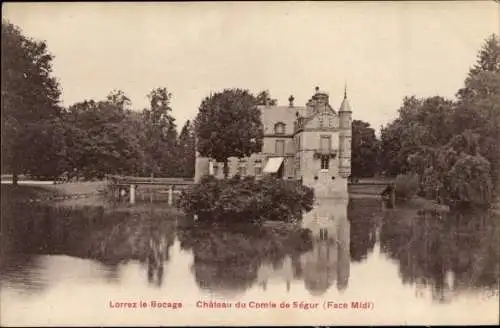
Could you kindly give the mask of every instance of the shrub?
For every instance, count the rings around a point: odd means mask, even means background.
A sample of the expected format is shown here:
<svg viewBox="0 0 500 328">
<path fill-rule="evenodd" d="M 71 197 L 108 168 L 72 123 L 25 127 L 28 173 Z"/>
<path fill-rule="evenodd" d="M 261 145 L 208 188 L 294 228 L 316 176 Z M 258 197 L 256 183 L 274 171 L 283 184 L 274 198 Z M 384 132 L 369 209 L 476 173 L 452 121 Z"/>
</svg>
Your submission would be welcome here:
<svg viewBox="0 0 500 328">
<path fill-rule="evenodd" d="M 260 180 L 249 177 L 242 179 L 236 177 L 226 180 L 218 180 L 211 176 L 207 176 L 202 179 L 200 183 L 183 192 L 180 199 L 180 206 L 187 214 L 197 214 L 199 219 L 203 221 L 254 221 L 270 220 L 285 221 L 292 221 L 300 218 L 303 211 L 310 211 L 313 205 L 314 193 L 312 189 L 301 185 L 293 181 L 287 181 L 267 176 Z"/>
<path fill-rule="evenodd" d="M 410 199 L 416 195 L 419 186 L 418 181 L 418 176 L 415 174 L 399 174 L 396 178 L 394 183 L 396 198 L 400 200 L 406 200 Z"/>
</svg>

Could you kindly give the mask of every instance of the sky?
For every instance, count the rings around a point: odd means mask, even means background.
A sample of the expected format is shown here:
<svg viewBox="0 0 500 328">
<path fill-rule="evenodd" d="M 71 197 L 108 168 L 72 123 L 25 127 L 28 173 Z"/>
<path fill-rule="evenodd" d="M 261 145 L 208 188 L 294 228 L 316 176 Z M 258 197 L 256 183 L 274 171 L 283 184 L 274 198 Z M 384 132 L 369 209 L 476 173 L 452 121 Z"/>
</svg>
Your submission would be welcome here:
<svg viewBox="0 0 500 328">
<path fill-rule="evenodd" d="M 296 105 L 304 105 L 314 92 L 316 86 L 329 93 L 331 106 L 340 107 L 346 83 L 354 119 L 366 120 L 376 129 L 394 119 L 404 96 L 425 97 L 439 95 L 452 99 L 461 86 L 486 37 L 500 31 L 500 4 L 494 1 L 390 2 L 361 2 L 262 2 L 82 3 L 3 3 L 3 17 L 21 28 L 25 35 L 47 42 L 49 51 L 54 55 L 53 67 L 62 89 L 62 105 L 67 106 L 86 99 L 103 100 L 112 89 L 122 89 L 131 100 L 133 108 L 140 109 L 148 106 L 147 94 L 155 87 L 166 87 L 173 96 L 171 105 L 179 130 L 186 120 L 194 118 L 202 99 L 210 94 L 228 88 L 243 88 L 255 92 L 266 89 L 285 106 L 288 98 L 293 93 Z"/>
</svg>

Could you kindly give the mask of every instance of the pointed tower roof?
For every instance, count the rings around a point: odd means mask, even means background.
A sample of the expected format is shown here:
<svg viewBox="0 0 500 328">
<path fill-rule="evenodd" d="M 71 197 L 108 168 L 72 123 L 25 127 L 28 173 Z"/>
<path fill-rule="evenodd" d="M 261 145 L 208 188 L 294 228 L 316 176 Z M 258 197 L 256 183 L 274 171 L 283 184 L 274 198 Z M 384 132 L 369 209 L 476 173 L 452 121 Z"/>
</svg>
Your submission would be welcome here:
<svg viewBox="0 0 500 328">
<path fill-rule="evenodd" d="M 342 102 L 340 108 L 339 112 L 352 112 L 351 110 L 347 96 L 347 85 L 345 85 L 344 93 L 344 97 Z"/>
</svg>

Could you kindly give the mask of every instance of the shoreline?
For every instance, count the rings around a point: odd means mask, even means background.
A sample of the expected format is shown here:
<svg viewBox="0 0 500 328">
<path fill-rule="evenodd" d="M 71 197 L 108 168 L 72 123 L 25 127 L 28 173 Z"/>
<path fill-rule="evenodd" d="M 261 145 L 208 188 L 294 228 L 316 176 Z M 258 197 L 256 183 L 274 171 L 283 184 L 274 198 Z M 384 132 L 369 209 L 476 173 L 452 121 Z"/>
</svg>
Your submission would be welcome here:
<svg viewBox="0 0 500 328">
<path fill-rule="evenodd" d="M 102 206 L 111 210 L 132 209 L 157 208 L 162 207 L 175 209 L 175 206 L 169 206 L 163 202 L 144 203 L 140 202 L 136 204 L 132 205 L 126 202 L 114 202 L 107 200 L 103 194 L 107 184 L 107 181 L 85 182 L 72 182 L 60 184 L 53 184 L 46 181 L 25 181 L 17 186 L 2 181 L 1 186 L 2 194 L 1 198 L 3 202 L 7 202 L 35 204 L 49 204 L 57 206 L 79 207 L 92 206 Z M 401 207 L 442 212 L 450 212 L 450 207 L 443 204 L 439 204 L 435 201 L 416 196 L 404 202 L 397 202 L 395 209 Z M 348 193 L 348 199 L 378 199 L 383 202 L 381 196 L 372 192 L 369 188 L 365 192 L 359 191 Z M 500 213 L 500 198 L 496 203 L 491 206 L 491 210 L 496 213 Z"/>
</svg>

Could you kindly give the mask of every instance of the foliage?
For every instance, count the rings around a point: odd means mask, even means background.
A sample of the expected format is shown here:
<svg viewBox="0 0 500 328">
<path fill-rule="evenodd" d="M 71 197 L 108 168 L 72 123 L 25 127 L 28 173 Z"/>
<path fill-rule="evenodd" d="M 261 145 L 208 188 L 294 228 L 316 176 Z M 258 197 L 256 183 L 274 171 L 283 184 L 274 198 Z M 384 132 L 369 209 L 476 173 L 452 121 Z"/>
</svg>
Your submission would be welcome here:
<svg viewBox="0 0 500 328">
<path fill-rule="evenodd" d="M 456 107 L 456 111 L 454 119 L 454 125 L 462 131 L 468 129 L 479 135 L 480 154 L 486 158 L 491 164 L 491 174 L 494 187 L 496 187 L 500 181 L 500 153 L 498 150 L 498 145 L 500 141 L 500 39 L 495 35 L 491 35 L 485 42 L 478 55 L 478 61 L 470 71 L 463 88 L 458 91 L 457 96 L 459 100 Z"/>
<path fill-rule="evenodd" d="M 60 144 L 52 141 L 57 139 L 57 135 L 53 131 L 52 126 L 58 124 L 58 116 L 60 111 L 59 102 L 60 91 L 58 83 L 55 78 L 51 76 L 53 56 L 48 52 L 46 42 L 34 40 L 24 36 L 19 28 L 4 20 L 2 20 L 2 82 L 1 128 L 2 172 L 12 172 L 14 176 L 14 182 L 17 182 L 17 174 L 22 173 L 49 174 L 53 175 L 57 169 L 57 161 L 56 156 Z M 41 163 L 37 159 L 41 160 L 45 168 L 44 172 L 40 172 Z M 43 153 L 43 157 L 38 157 Z"/>
<path fill-rule="evenodd" d="M 177 161 L 178 157 L 177 150 L 177 136 L 175 120 L 171 114 L 172 110 L 170 103 L 172 96 L 165 88 L 157 88 L 152 90 L 148 96 L 150 103 L 150 109 L 144 109 L 142 115 L 145 136 L 142 145 L 144 149 L 146 158 L 144 175 L 153 175 L 161 177 L 167 177 L 176 176 L 178 168 Z"/>
<path fill-rule="evenodd" d="M 429 146 L 437 146 L 445 144 L 452 135 L 452 131 L 447 129 L 450 113 L 452 113 L 452 102 L 441 97 L 433 97 L 425 99 L 420 99 L 413 96 L 404 98 L 402 107 L 399 110 L 399 117 L 394 121 L 382 129 L 381 134 L 380 162 L 382 167 L 388 175 L 394 176 L 400 173 L 404 173 L 408 172 L 410 168 L 408 160 L 409 156 L 424 147 Z"/>
<path fill-rule="evenodd" d="M 395 193 L 397 199 L 406 200 L 410 199 L 415 196 L 418 190 L 418 176 L 414 174 L 399 174 L 396 178 L 394 183 Z"/>
<path fill-rule="evenodd" d="M 449 182 L 450 180 L 449 191 L 450 197 L 453 202 L 462 205 L 487 206 L 493 200 L 492 185 L 490 174 L 490 165 L 488 161 L 481 156 L 473 156 L 462 153 L 459 157 L 449 173 Z"/>
<path fill-rule="evenodd" d="M 477 205 L 484 206 L 493 200 L 493 188 L 489 162 L 479 154 L 479 136 L 468 130 L 463 133 L 452 138 L 448 144 L 439 148 L 428 147 L 414 154 L 410 158 L 412 170 L 420 175 L 420 189 L 426 198 L 430 198 L 449 205 Z"/>
<path fill-rule="evenodd" d="M 382 129 L 381 140 L 380 162 L 386 174 L 391 175 L 412 171 L 420 176 L 420 190 L 425 196 L 449 204 L 483 205 L 494 198 L 500 177 L 500 153 L 498 149 L 500 138 L 500 40 L 493 34 L 486 41 L 478 56 L 478 61 L 470 71 L 465 81 L 464 87 L 457 92 L 458 101 L 452 102 L 439 97 L 420 99 L 413 97 L 405 97 L 397 119 Z"/>
<path fill-rule="evenodd" d="M 378 141 L 375 135 L 375 130 L 370 127 L 369 123 L 358 120 L 354 120 L 352 123 L 352 155 L 351 164 L 353 177 L 373 177 L 377 170 L 378 169 L 376 165 L 378 153 Z"/>
<path fill-rule="evenodd" d="M 70 107 L 65 115 L 65 134 L 64 138 L 65 146 L 62 158 L 67 172 L 71 175 L 75 174 L 86 179 L 101 178 L 106 174 L 118 173 L 123 174 L 133 174 L 140 169 L 142 154 L 141 146 L 130 114 L 118 105 L 109 101 L 102 101 L 96 102 L 91 100 L 75 104 Z"/>
<path fill-rule="evenodd" d="M 256 152 L 260 152 L 262 147 L 263 132 L 263 128 L 261 120 L 261 114 L 257 107 L 257 103 L 255 97 L 246 90 L 236 89 L 227 89 L 221 92 L 216 93 L 204 99 L 201 104 L 195 122 L 195 126 L 197 141 L 197 148 L 201 156 L 214 158 L 217 162 L 224 162 L 224 173 L 227 178 L 228 170 L 227 159 L 230 157 L 244 157 Z"/>
<path fill-rule="evenodd" d="M 272 177 L 266 177 L 261 180 L 256 180 L 250 177 L 243 179 L 237 176 L 227 180 L 218 180 L 211 176 L 202 177 L 201 182 L 182 194 L 180 203 L 185 212 L 191 214 L 197 214 L 201 221 L 258 222 L 264 220 L 291 221 L 299 218 L 303 211 L 311 211 L 315 194 L 312 189 L 292 182 Z"/>
</svg>

